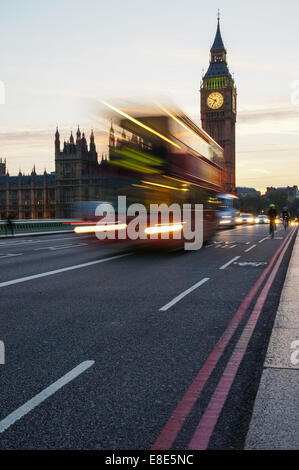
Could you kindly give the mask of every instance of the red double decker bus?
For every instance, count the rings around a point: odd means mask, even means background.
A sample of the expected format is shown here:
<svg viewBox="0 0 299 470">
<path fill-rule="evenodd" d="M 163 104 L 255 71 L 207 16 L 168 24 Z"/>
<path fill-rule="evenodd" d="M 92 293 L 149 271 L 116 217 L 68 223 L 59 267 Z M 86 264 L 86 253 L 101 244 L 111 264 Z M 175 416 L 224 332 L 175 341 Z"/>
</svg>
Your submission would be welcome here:
<svg viewBox="0 0 299 470">
<path fill-rule="evenodd" d="M 159 234 L 168 230 L 162 222 L 163 214 L 159 215 L 158 223 L 152 228 L 151 223 L 150 212 L 153 205 L 169 205 L 176 204 L 183 209 L 184 205 L 191 205 L 193 216 L 195 205 L 203 204 L 203 240 L 209 240 L 215 233 L 218 226 L 217 212 L 219 205 L 217 194 L 222 192 L 223 164 L 223 150 L 206 132 L 201 129 L 182 113 L 161 108 L 155 111 L 146 111 L 134 115 L 112 107 L 118 118 L 114 118 L 114 123 L 110 133 L 109 160 L 104 162 L 103 192 L 105 200 L 116 206 L 118 196 L 126 196 L 126 202 L 127 206 L 138 203 L 143 205 L 148 212 L 147 231 L 149 238 L 151 233 Z M 172 233 L 171 225 L 175 222 L 170 219 L 169 232 Z M 185 223 L 182 217 L 181 224 Z"/>
</svg>

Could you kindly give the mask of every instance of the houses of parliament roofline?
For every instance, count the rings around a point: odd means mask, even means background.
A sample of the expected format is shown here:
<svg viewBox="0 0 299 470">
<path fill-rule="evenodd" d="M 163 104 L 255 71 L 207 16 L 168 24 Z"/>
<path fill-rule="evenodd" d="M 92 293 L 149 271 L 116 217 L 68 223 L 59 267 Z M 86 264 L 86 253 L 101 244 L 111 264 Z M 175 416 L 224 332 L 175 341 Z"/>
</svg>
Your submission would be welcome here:
<svg viewBox="0 0 299 470">
<path fill-rule="evenodd" d="M 20 169 L 18 175 L 11 176 L 8 171 L 6 159 L 0 158 L 0 219 L 5 219 L 9 216 L 19 219 L 53 218 L 57 217 L 57 205 L 60 216 L 64 216 L 68 197 L 66 193 L 71 190 L 72 197 L 82 198 L 81 189 L 87 190 L 89 185 L 93 190 L 100 173 L 101 164 L 105 162 L 105 158 L 102 154 L 102 160 L 99 164 L 93 129 L 91 132 L 88 145 L 85 135 L 78 126 L 75 140 L 72 131 L 68 140 L 63 142 L 63 146 L 61 150 L 59 130 L 57 126 L 55 134 L 55 171 L 50 173 L 45 170 L 42 174 L 36 174 L 35 164 L 30 174 L 24 175 Z"/>
</svg>

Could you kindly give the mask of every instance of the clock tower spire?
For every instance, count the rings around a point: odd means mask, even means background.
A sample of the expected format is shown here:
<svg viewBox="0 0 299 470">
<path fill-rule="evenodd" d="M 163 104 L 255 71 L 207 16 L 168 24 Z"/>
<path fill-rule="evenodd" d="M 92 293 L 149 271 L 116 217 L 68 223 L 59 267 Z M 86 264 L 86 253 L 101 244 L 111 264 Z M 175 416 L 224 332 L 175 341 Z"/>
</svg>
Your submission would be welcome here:
<svg viewBox="0 0 299 470">
<path fill-rule="evenodd" d="M 235 135 L 236 113 L 236 89 L 233 77 L 229 71 L 226 58 L 227 52 L 222 39 L 220 28 L 220 16 L 218 10 L 218 20 L 216 33 L 214 41 L 210 51 L 210 63 L 207 71 L 202 80 L 200 92 L 201 96 L 201 119 L 203 129 L 211 135 L 224 149 L 225 167 L 223 186 L 225 191 L 231 193 L 235 192 Z"/>
</svg>

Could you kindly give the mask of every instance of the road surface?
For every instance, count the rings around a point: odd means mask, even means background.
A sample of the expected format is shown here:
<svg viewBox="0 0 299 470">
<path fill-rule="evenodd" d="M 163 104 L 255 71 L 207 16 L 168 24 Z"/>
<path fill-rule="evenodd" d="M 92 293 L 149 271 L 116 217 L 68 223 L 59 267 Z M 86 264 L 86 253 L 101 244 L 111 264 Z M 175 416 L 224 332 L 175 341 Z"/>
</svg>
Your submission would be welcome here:
<svg viewBox="0 0 299 470">
<path fill-rule="evenodd" d="M 166 252 L 133 250 L 129 245 L 100 245 L 97 240 L 71 234 L 0 240 L 0 279 L 1 319 L 0 340 L 5 344 L 5 364 L 0 366 L 0 449 L 180 449 L 243 449 L 266 351 L 294 239 L 290 228 L 286 233 L 280 226 L 273 240 L 267 238 L 268 226 L 241 226 L 220 232 L 210 244 L 195 252 L 170 251 Z"/>
</svg>

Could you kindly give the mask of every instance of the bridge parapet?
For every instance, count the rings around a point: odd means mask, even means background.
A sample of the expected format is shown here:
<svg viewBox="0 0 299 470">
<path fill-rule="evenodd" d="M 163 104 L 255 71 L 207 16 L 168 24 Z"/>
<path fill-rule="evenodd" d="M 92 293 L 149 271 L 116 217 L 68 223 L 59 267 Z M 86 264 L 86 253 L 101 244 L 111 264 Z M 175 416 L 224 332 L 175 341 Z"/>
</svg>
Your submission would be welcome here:
<svg viewBox="0 0 299 470">
<path fill-rule="evenodd" d="M 13 220 L 13 229 L 16 234 L 27 233 L 32 233 L 58 231 L 68 231 L 72 229 L 72 227 L 69 223 L 72 221 L 69 219 L 52 219 L 50 220 Z M 11 232 L 10 228 L 7 225 L 7 221 L 0 221 L 0 235 L 10 234 Z"/>
</svg>

